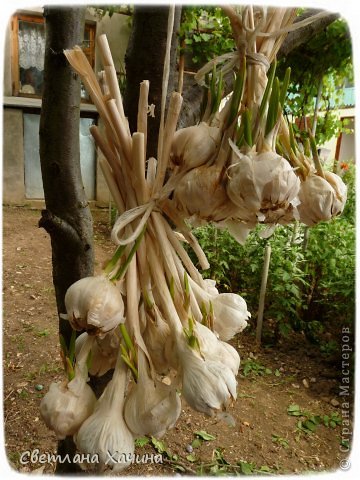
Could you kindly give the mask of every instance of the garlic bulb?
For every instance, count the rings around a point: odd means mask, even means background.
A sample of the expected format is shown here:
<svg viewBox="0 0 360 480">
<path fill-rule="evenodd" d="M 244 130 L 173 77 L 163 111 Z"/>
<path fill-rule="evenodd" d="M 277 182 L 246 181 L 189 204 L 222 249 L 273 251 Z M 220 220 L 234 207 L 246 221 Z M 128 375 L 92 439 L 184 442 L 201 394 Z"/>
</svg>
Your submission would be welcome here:
<svg viewBox="0 0 360 480">
<path fill-rule="evenodd" d="M 200 350 L 201 354 L 205 360 L 212 359 L 222 363 L 231 369 L 234 375 L 237 375 L 240 364 L 240 358 L 236 350 L 230 345 L 218 339 L 218 337 L 208 328 L 204 325 L 196 321 L 196 334 L 200 343 Z"/>
<path fill-rule="evenodd" d="M 169 347 L 173 351 L 173 341 L 168 324 L 164 320 L 158 307 L 154 303 L 154 305 L 151 311 L 146 313 L 147 322 L 145 330 L 143 334 L 143 338 L 156 371 L 161 374 L 166 374 L 168 371 L 170 366 L 165 352 L 166 352 Z"/>
<path fill-rule="evenodd" d="M 111 332 L 102 338 L 96 336 L 91 351 L 91 362 L 89 368 L 89 374 L 93 376 L 102 376 L 109 370 L 115 367 L 119 346 L 119 337 L 113 332 Z M 77 337 L 75 347 L 75 356 L 77 357 L 79 350 L 89 336 L 85 331 L 84 333 Z"/>
<path fill-rule="evenodd" d="M 299 220 L 303 223 L 309 226 L 315 226 L 319 221 L 329 220 L 333 217 L 341 213 L 345 205 L 347 194 L 347 189 L 341 178 L 335 174 L 330 172 L 325 172 L 325 178 L 315 174 L 309 175 L 301 185 L 299 195 L 300 204 L 297 208 L 299 216 Z"/>
<path fill-rule="evenodd" d="M 199 304 L 204 304 L 209 311 L 208 305 L 211 303 L 214 315 L 213 322 L 214 330 L 219 336 L 220 340 L 224 341 L 228 341 L 235 335 L 243 330 L 247 325 L 247 321 L 251 316 L 247 309 L 247 305 L 244 299 L 239 295 L 230 293 L 226 293 L 211 295 L 200 287 L 190 278 L 189 281 L 195 296 Z"/>
<path fill-rule="evenodd" d="M 236 389 L 236 377 L 229 367 L 220 362 L 201 358 L 200 354 L 188 346 L 185 342 L 179 341 L 178 345 L 182 376 L 182 392 L 183 396 L 191 408 L 204 413 L 210 416 L 214 415 L 216 411 L 221 410 L 228 404 L 231 399 L 236 399 L 237 394 Z"/>
<path fill-rule="evenodd" d="M 186 217 L 190 217 L 194 216 L 196 220 L 210 222 L 210 221 L 219 222 L 227 218 L 237 214 L 237 208 L 230 200 L 226 191 L 224 179 L 221 179 L 222 171 L 222 167 L 212 166 L 200 166 L 189 171 L 178 183 L 174 191 L 174 199 L 177 209 Z"/>
<path fill-rule="evenodd" d="M 174 426 L 181 412 L 181 401 L 174 385 L 169 386 L 156 379 L 152 380 L 150 377 L 146 357 L 140 349 L 138 352 L 138 370 L 139 374 L 137 383 L 132 388 L 126 399 L 124 411 L 124 417 L 127 424 L 132 433 L 138 436 L 149 435 L 158 438 L 162 437 L 166 431 Z"/>
<path fill-rule="evenodd" d="M 74 379 L 69 383 L 65 381 L 51 384 L 49 390 L 40 403 L 40 412 L 41 416 L 48 428 L 54 431 L 58 439 L 63 439 L 67 436 L 75 434 L 78 430 L 83 422 L 91 415 L 94 409 L 96 401 L 95 395 L 84 379 L 79 378 L 77 374 Z"/>
<path fill-rule="evenodd" d="M 191 169 L 203 165 L 208 162 L 215 153 L 219 145 L 221 136 L 221 132 L 219 128 L 209 126 L 206 122 L 202 122 L 198 125 L 181 129 L 176 131 L 173 138 L 172 147 L 170 157 L 173 164 L 179 166 L 183 169 Z"/>
<path fill-rule="evenodd" d="M 214 314 L 214 330 L 218 333 L 221 340 L 227 341 L 234 337 L 238 333 L 242 331 L 247 325 L 247 319 L 251 317 L 251 313 L 247 311 L 247 306 L 245 300 L 239 295 L 231 293 L 223 293 L 212 298 L 212 302 Z"/>
<path fill-rule="evenodd" d="M 65 297 L 65 304 L 69 321 L 72 327 L 76 330 L 85 330 L 92 335 L 103 335 L 111 331 L 120 323 L 124 323 L 124 304 L 120 293 L 113 283 L 103 276 L 97 276 L 83 278 L 71 285 L 67 291 Z"/>
<path fill-rule="evenodd" d="M 80 353 L 78 362 L 75 366 L 75 376 L 71 381 L 67 381 L 52 383 L 48 391 L 41 401 L 40 406 L 40 414 L 48 428 L 54 431 L 59 439 L 63 439 L 67 436 L 75 434 L 83 423 L 92 413 L 95 407 L 96 401 L 96 397 L 89 385 L 87 385 L 87 371 L 84 364 L 91 347 L 93 339 L 88 340 L 90 341 L 84 343 Z"/>
<path fill-rule="evenodd" d="M 230 141 L 232 149 L 232 164 L 227 170 L 228 179 L 227 188 L 227 193 L 232 202 L 239 207 L 238 214 L 238 218 L 246 222 L 253 222 L 257 219 L 266 222 L 268 215 L 274 215 L 274 211 L 278 209 L 286 209 L 296 197 L 299 191 L 300 185 L 300 181 L 294 172 L 288 161 L 273 151 L 261 153 L 251 152 L 247 155 L 242 154 L 233 142 Z"/>
<path fill-rule="evenodd" d="M 134 451 L 134 439 L 125 422 L 123 416 L 124 397 L 127 381 L 127 370 L 123 362 L 119 359 L 114 372 L 112 380 L 108 383 L 103 393 L 97 402 L 94 412 L 82 425 L 77 434 L 75 435 L 74 440 L 79 451 L 90 456 L 97 454 L 102 467 L 110 466 L 114 471 L 120 471 L 127 467 L 131 462 Z"/>
</svg>

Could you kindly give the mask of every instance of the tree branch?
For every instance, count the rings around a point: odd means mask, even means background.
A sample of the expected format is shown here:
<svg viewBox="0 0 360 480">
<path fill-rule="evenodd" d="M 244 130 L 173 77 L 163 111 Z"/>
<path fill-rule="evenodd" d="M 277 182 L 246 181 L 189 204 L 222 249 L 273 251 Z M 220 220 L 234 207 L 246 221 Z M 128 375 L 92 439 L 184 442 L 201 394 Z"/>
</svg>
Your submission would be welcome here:
<svg viewBox="0 0 360 480">
<path fill-rule="evenodd" d="M 179 128 L 183 128 L 195 124 L 199 119 L 202 94 L 202 88 L 197 84 L 192 76 L 186 75 L 184 79 L 184 99 L 179 121 Z M 278 58 L 286 57 L 292 50 L 307 42 L 339 17 L 339 14 L 328 13 L 330 14 L 307 26 L 294 31 L 288 34 L 278 53 Z M 295 22 L 303 20 L 323 10 L 307 9 L 302 15 L 296 18 Z M 229 93 L 232 83 L 232 71 L 225 78 L 225 94 Z"/>
<path fill-rule="evenodd" d="M 278 54 L 278 58 L 285 57 L 293 50 L 303 44 L 308 42 L 312 38 L 321 31 L 323 30 L 334 21 L 339 18 L 339 14 L 335 13 L 322 18 L 298 30 L 293 31 L 288 34 L 279 50 Z M 310 9 L 305 11 L 303 15 L 297 17 L 295 23 L 305 19 L 322 11 L 323 10 L 319 10 Z"/>
</svg>

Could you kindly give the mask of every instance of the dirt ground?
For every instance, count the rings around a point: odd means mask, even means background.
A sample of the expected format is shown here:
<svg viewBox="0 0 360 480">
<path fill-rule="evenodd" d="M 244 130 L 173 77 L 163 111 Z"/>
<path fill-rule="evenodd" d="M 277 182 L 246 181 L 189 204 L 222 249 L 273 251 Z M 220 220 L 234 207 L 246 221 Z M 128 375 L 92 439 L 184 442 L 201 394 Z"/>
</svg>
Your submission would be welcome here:
<svg viewBox="0 0 360 480">
<path fill-rule="evenodd" d="M 301 335 L 295 335 L 275 348 L 255 349 L 252 328 L 245 334 L 236 338 L 233 344 L 239 351 L 242 361 L 238 381 L 238 400 L 229 411 L 235 420 L 235 425 L 230 426 L 223 420 L 205 417 L 183 405 L 183 412 L 176 426 L 162 440 L 163 444 L 156 448 L 165 448 L 164 464 L 132 465 L 123 475 L 155 475 L 195 474 L 203 464 L 203 471 L 209 473 L 298 473 L 336 470 L 349 454 L 345 453 L 342 421 L 343 399 L 339 397 L 339 372 L 331 363 L 320 356 L 316 347 L 309 345 Z M 47 429 L 39 416 L 39 403 L 52 382 L 63 378 L 57 335 L 57 318 L 51 272 L 51 251 L 49 237 L 45 231 L 38 228 L 39 209 L 5 207 L 3 211 L 3 353 L 5 444 L 8 460 L 13 468 L 24 472 L 34 470 L 47 473 L 54 472 L 54 463 L 38 463 L 20 464 L 21 452 L 39 449 L 39 453 L 56 453 L 56 436 Z M 113 249 L 109 239 L 108 210 L 95 210 L 94 214 L 96 257 L 96 271 L 99 272 L 104 261 L 111 256 Z M 330 426 L 321 421 L 310 430 L 306 426 L 312 415 L 320 417 L 328 416 L 334 420 Z M 136 453 L 155 452 L 156 441 L 137 448 Z M 202 431 L 211 436 L 208 440 L 201 439 Z"/>
</svg>

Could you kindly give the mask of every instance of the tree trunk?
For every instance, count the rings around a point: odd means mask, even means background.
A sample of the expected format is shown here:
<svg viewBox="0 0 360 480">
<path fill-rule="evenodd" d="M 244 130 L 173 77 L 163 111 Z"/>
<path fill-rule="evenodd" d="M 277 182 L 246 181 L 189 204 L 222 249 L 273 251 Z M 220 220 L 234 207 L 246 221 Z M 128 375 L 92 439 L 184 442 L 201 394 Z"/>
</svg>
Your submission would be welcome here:
<svg viewBox="0 0 360 480">
<path fill-rule="evenodd" d="M 155 104 L 155 117 L 148 117 L 147 157 L 157 157 L 157 148 L 161 106 L 163 68 L 166 48 L 169 7 L 157 6 L 139 6 L 134 7 L 133 26 L 125 58 L 126 62 L 126 77 L 127 83 L 124 98 L 124 108 L 129 121 L 131 133 L 136 131 L 138 101 L 139 97 L 139 84 L 144 80 L 150 80 L 149 104 Z M 172 92 L 176 87 L 175 81 L 176 77 L 176 65 L 177 33 L 180 24 L 181 8 L 176 6 L 172 41 L 169 82 L 168 87 L 168 93 Z"/>
<path fill-rule="evenodd" d="M 80 80 L 73 72 L 62 51 L 82 42 L 84 28 L 85 8 L 71 8 L 45 7 L 44 12 L 46 24 L 46 39 L 44 77 L 44 86 L 40 124 L 40 157 L 46 207 L 38 224 L 50 234 L 52 250 L 53 281 L 55 289 L 58 314 L 66 313 L 64 301 L 65 293 L 70 285 L 81 278 L 93 274 L 93 241 L 92 218 L 81 179 L 79 141 L 80 97 Z M 72 460 L 76 447 L 69 436 L 58 444 L 58 453 L 63 456 L 68 453 Z M 68 345 L 72 329 L 69 322 L 59 317 L 59 330 Z M 71 461 L 59 463 L 56 470 L 58 473 L 79 472 L 80 468 Z"/>
</svg>

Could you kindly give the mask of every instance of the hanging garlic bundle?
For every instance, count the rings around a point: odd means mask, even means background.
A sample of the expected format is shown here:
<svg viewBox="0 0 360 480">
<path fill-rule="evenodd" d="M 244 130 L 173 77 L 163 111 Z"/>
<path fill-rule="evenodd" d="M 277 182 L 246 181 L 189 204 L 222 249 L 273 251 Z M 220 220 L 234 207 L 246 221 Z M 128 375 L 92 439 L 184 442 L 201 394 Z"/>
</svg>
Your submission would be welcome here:
<svg viewBox="0 0 360 480">
<path fill-rule="evenodd" d="M 239 13 L 227 6 L 238 51 L 214 60 L 196 75 L 199 82 L 211 71 L 204 114 L 200 124 L 176 131 L 182 100 L 180 93 L 172 93 L 164 120 L 166 88 L 164 83 L 157 159 L 146 156 L 149 81 L 144 80 L 140 85 L 137 131 L 131 135 L 124 112 L 115 69 L 105 35 L 98 37 L 99 49 L 104 69 L 101 88 L 82 50 L 78 47 L 65 51 L 66 58 L 80 76 L 103 122 L 104 131 L 93 125 L 90 130 L 102 154 L 99 163 L 119 213 L 111 237 L 117 248 L 101 276 L 82 279 L 70 287 L 65 297 L 66 311 L 63 315 L 75 330 L 86 330 L 69 347 L 63 346 L 64 358 L 69 369 L 73 369 L 75 352 L 75 384 L 80 384 L 75 401 L 68 402 L 71 415 L 62 406 L 67 402 L 49 393 L 42 403 L 43 416 L 48 426 L 61 436 L 72 435 L 80 452 L 100 455 L 100 468 L 124 469 L 129 463 L 128 457 L 120 459 L 119 454 L 131 454 L 134 450 L 134 435 L 160 436 L 173 427 L 181 411 L 179 392 L 191 407 L 208 415 L 221 415 L 236 398 L 237 375 L 240 363 L 238 351 L 226 343 L 246 327 L 250 314 L 243 298 L 233 293 L 220 293 L 212 281 L 203 279 L 184 246 L 184 241 L 193 249 L 202 269 L 210 266 L 189 225 L 213 222 L 219 228 L 226 228 L 240 243 L 244 243 L 249 232 L 258 224 L 286 224 L 298 217 L 308 225 L 341 212 L 346 198 L 346 189 L 336 176 L 313 169 L 309 160 L 294 144 L 290 129 L 281 114 L 289 81 L 289 70 L 281 83 L 275 76 L 275 56 L 295 17 L 295 9 L 244 7 Z M 99 376 L 115 368 L 112 379 L 97 402 L 87 391 L 87 367 L 91 374 Z M 234 67 L 236 71 L 232 93 L 221 110 L 220 105 L 223 94 L 223 75 Z M 79 376 L 78 367 L 86 346 L 87 357 L 86 375 Z M 63 386 L 66 398 L 72 395 L 72 382 Z M 130 371 L 134 382 L 128 385 L 129 375 Z M 170 7 L 170 25 L 174 9 Z"/>
</svg>

